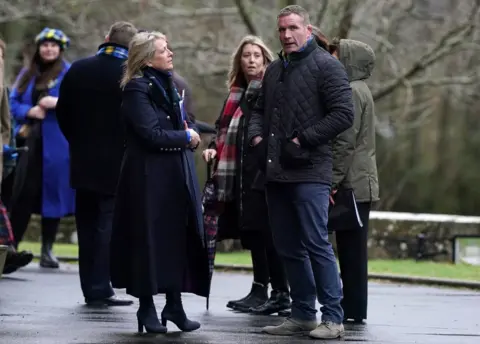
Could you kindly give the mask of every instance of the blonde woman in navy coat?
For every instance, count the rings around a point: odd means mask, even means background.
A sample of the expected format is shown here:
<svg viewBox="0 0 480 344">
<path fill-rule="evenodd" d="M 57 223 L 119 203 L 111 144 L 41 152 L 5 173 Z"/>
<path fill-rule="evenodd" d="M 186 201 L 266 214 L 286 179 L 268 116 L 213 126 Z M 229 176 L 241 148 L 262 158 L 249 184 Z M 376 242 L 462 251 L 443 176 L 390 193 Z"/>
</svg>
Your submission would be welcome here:
<svg viewBox="0 0 480 344">
<path fill-rule="evenodd" d="M 124 77 L 121 84 L 123 88 L 121 113 L 124 120 L 126 132 L 126 147 L 117 192 L 114 215 L 111 246 L 111 280 L 114 288 L 126 288 L 127 293 L 139 299 L 140 306 L 137 313 L 139 331 L 155 333 L 165 333 L 168 320 L 184 331 L 195 331 L 201 326 L 198 322 L 188 319 L 182 304 L 181 292 L 207 297 L 210 283 L 208 259 L 200 198 L 200 191 L 195 170 L 193 151 L 200 142 L 199 136 L 185 111 L 181 110 L 182 97 L 178 94 L 173 78 L 173 54 L 168 47 L 167 39 L 163 34 L 142 32 L 134 36 L 130 44 L 128 61 Z M 158 318 L 153 296 L 160 293 L 166 295 L 166 303 L 161 313 L 161 324 Z"/>
</svg>

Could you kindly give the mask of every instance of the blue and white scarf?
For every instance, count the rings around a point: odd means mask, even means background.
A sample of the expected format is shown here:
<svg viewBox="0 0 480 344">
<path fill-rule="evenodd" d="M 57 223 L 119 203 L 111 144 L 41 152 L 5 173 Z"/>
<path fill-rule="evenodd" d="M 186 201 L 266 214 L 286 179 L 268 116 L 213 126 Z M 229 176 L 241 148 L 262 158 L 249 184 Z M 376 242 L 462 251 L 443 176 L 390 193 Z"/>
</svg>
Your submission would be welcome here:
<svg viewBox="0 0 480 344">
<path fill-rule="evenodd" d="M 127 59 L 128 57 L 128 50 L 124 48 L 118 46 L 110 45 L 105 45 L 97 51 L 96 55 L 110 55 L 120 59 Z"/>
</svg>

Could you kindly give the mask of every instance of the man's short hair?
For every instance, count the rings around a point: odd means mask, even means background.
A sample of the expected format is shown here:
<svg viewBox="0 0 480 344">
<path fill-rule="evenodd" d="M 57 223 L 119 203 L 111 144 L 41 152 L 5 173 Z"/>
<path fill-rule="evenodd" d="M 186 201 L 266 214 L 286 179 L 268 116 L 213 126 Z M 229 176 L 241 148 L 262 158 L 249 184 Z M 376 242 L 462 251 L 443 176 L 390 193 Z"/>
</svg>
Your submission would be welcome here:
<svg viewBox="0 0 480 344">
<path fill-rule="evenodd" d="M 130 42 L 133 37 L 138 31 L 133 24 L 125 21 L 121 21 L 115 23 L 111 26 L 108 34 L 109 42 L 117 44 L 128 47 Z"/>
<path fill-rule="evenodd" d="M 309 26 L 310 22 L 309 15 L 307 11 L 302 7 L 298 5 L 289 5 L 280 10 L 279 15 L 278 13 L 277 19 L 281 17 L 287 16 L 291 14 L 295 14 L 303 18 L 304 24 Z"/>
</svg>

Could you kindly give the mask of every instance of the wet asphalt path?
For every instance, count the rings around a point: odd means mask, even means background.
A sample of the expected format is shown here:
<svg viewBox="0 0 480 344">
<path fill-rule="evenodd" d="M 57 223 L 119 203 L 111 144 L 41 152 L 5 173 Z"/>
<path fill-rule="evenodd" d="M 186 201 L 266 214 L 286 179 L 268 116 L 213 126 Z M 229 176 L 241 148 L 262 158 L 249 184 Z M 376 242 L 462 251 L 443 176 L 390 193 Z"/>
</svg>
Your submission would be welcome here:
<svg viewBox="0 0 480 344">
<path fill-rule="evenodd" d="M 198 332 L 182 333 L 172 324 L 168 323 L 170 334 L 157 336 L 136 334 L 136 317 L 137 301 L 133 306 L 125 307 L 92 309 L 84 305 L 79 286 L 77 266 L 65 265 L 58 271 L 45 270 L 33 265 L 13 274 L 0 278 L 0 344 L 115 344 L 120 343 L 143 344 L 157 343 L 188 344 L 242 344 L 246 343 L 277 344 L 324 343 L 307 337 L 285 338 L 265 335 L 260 332 L 261 327 L 282 321 L 278 316 L 255 316 L 234 313 L 225 307 L 227 300 L 244 296 L 250 287 L 251 277 L 247 274 L 215 273 L 210 310 L 205 310 L 205 299 L 190 295 L 184 295 L 184 302 L 187 313 L 190 317 L 201 322 L 202 327 Z M 346 336 L 344 340 L 327 342 L 399 344 L 413 343 L 430 344 L 480 344 L 480 293 L 471 291 L 370 283 L 369 318 L 365 325 L 346 325 Z M 162 296 L 156 296 L 157 310 L 159 314 L 164 304 Z"/>
</svg>

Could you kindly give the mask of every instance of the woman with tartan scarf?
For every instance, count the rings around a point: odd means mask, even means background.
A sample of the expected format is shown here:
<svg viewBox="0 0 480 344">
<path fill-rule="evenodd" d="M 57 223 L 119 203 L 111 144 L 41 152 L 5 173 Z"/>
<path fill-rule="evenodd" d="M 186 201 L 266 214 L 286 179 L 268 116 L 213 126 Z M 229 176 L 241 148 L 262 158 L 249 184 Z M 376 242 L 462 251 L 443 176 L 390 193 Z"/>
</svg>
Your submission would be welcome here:
<svg viewBox="0 0 480 344">
<path fill-rule="evenodd" d="M 217 134 L 203 154 L 204 160 L 208 163 L 215 159 L 214 176 L 218 190 L 217 198 L 223 210 L 219 218 L 218 231 L 218 240 L 240 238 L 243 247 L 251 251 L 254 279 L 250 293 L 244 298 L 228 302 L 227 307 L 237 311 L 268 315 L 284 311 L 290 307 L 289 289 L 283 265 L 273 245 L 263 184 L 263 173 L 259 170 L 256 155 L 246 140 L 247 130 L 252 108 L 256 101 L 266 67 L 273 61 L 272 53 L 259 37 L 249 35 L 243 38 L 233 54 L 227 82 L 229 94 L 216 124 Z M 267 294 L 269 282 L 272 286 L 272 291 L 269 299 Z"/>
</svg>

